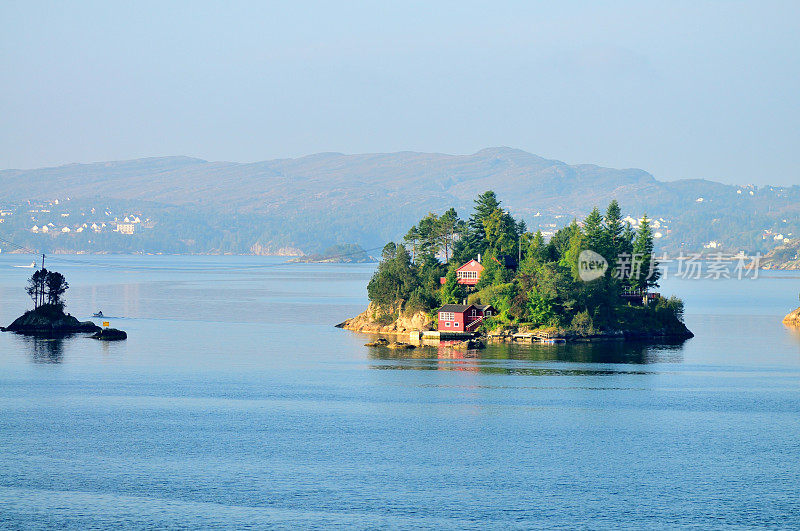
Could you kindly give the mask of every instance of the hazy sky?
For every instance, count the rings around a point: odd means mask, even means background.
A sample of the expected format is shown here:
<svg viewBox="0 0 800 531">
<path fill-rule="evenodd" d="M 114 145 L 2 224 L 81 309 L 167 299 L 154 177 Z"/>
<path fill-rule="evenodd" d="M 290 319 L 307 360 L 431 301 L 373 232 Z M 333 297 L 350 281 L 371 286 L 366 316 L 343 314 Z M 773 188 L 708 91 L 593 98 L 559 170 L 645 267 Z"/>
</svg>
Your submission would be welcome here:
<svg viewBox="0 0 800 531">
<path fill-rule="evenodd" d="M 800 2 L 482 2 L 243 2 L 32 2 L 0 2 L 0 168 L 14 168 L 180 154 L 215 160 L 252 161 L 330 151 L 350 153 L 405 150 L 470 153 L 488 146 L 510 146 L 568 162 L 644 168 L 660 179 L 703 178 L 739 183 L 800 184 Z"/>
</svg>

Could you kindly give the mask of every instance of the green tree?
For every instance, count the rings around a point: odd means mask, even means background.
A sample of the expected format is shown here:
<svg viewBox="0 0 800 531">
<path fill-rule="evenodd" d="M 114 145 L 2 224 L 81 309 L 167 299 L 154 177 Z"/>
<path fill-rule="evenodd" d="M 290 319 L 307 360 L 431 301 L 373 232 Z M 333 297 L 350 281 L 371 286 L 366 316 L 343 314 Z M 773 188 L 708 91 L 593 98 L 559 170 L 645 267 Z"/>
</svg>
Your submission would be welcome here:
<svg viewBox="0 0 800 531">
<path fill-rule="evenodd" d="M 545 262 L 549 258 L 548 247 L 540 230 L 534 234 L 528 233 L 524 233 L 521 238 L 522 252 L 523 259 L 518 269 L 519 271 L 529 275 L 533 274 L 538 266 Z"/>
<path fill-rule="evenodd" d="M 488 245 L 485 230 L 485 221 L 492 213 L 500 207 L 500 202 L 493 191 L 489 190 L 478 196 L 474 203 L 475 203 L 473 214 L 468 221 L 468 242 L 470 251 L 475 254 L 485 254 Z"/>
<path fill-rule="evenodd" d="M 421 255 L 437 255 L 440 249 L 439 226 L 439 217 L 434 213 L 430 213 L 420 220 L 417 226 L 420 239 L 420 251 Z"/>
<path fill-rule="evenodd" d="M 28 285 L 26 291 L 33 301 L 35 309 L 47 304 L 60 306 L 64 306 L 63 296 L 69 286 L 65 278 L 61 273 L 50 271 L 43 268 L 34 272 L 28 281 Z"/>
<path fill-rule="evenodd" d="M 391 242 L 384 247 L 381 260 L 376 271 L 368 284 L 367 289 L 369 299 L 385 309 L 408 300 L 411 294 L 420 284 L 409 254 L 404 246 Z"/>
<path fill-rule="evenodd" d="M 631 286 L 637 289 L 644 290 L 650 287 L 657 287 L 660 276 L 660 272 L 658 269 L 658 264 L 653 254 L 653 234 L 646 213 L 642 219 L 633 242 L 632 271 L 632 276 L 630 280 Z"/>
<path fill-rule="evenodd" d="M 69 289 L 69 285 L 63 275 L 57 272 L 48 272 L 46 277 L 47 299 L 47 303 L 49 304 L 63 307 L 64 303 L 63 296 L 67 289 Z"/>
<path fill-rule="evenodd" d="M 496 257 L 504 257 L 516 255 L 517 237 L 517 224 L 509 214 L 498 208 L 493 211 L 489 215 L 484 221 L 484 233 L 487 245 L 486 251 L 491 251 Z"/>
<path fill-rule="evenodd" d="M 440 241 L 440 247 L 444 252 L 444 262 L 448 263 L 456 240 L 462 235 L 465 229 L 465 223 L 459 219 L 457 212 L 454 208 L 450 208 L 438 219 L 437 234 Z"/>
<path fill-rule="evenodd" d="M 411 248 L 411 256 L 412 262 L 416 262 L 418 257 L 418 252 L 421 240 L 420 232 L 416 225 L 410 228 L 404 238 L 404 244 Z"/>
<path fill-rule="evenodd" d="M 622 211 L 619 207 L 619 204 L 615 198 L 609 203 L 604 220 L 605 222 L 606 235 L 613 251 L 618 254 L 622 238 L 622 233 L 624 229 L 624 225 L 622 222 Z"/>
<path fill-rule="evenodd" d="M 33 274 L 28 280 L 28 286 L 26 289 L 27 294 L 30 296 L 34 303 L 34 308 L 37 308 L 43 304 L 45 299 L 48 271 L 45 269 L 39 269 L 33 273 Z"/>
<path fill-rule="evenodd" d="M 622 234 L 619 249 L 619 254 L 629 254 L 633 252 L 633 241 L 635 237 L 635 233 L 630 223 L 631 222 L 626 222 Z"/>
<path fill-rule="evenodd" d="M 445 282 L 440 292 L 440 300 L 442 304 L 460 304 L 466 295 L 466 291 L 463 285 L 457 283 L 456 267 L 452 266 L 448 271 Z"/>
<path fill-rule="evenodd" d="M 583 225 L 584 243 L 586 248 L 598 253 L 608 259 L 608 255 L 609 247 L 606 236 L 606 232 L 603 223 L 603 218 L 598 209 L 594 208 L 584 221 Z"/>
<path fill-rule="evenodd" d="M 569 225 L 557 231 L 550 240 L 548 244 L 550 257 L 550 260 L 556 261 L 560 261 L 569 248 L 572 238 L 575 233 L 580 233 L 580 228 L 574 219 Z"/>
<path fill-rule="evenodd" d="M 534 288 L 527 293 L 528 302 L 527 305 L 527 319 L 532 323 L 538 326 L 542 326 L 552 324 L 556 317 L 552 302 L 541 294 Z"/>
<path fill-rule="evenodd" d="M 609 204 L 604 218 L 604 222 L 606 237 L 609 246 L 610 256 L 605 257 L 611 260 L 615 260 L 617 256 L 621 252 L 624 227 L 622 220 L 620 206 L 615 198 Z"/>
</svg>

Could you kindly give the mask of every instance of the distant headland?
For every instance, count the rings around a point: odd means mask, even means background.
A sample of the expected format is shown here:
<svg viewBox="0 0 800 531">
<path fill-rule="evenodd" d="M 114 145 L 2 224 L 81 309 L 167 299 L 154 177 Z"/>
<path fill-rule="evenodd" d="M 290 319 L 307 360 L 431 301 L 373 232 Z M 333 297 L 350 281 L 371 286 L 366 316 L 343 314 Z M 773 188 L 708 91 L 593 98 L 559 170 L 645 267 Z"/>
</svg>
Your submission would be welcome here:
<svg viewBox="0 0 800 531">
<path fill-rule="evenodd" d="M 338 244 L 328 248 L 323 252 L 290 259 L 289 262 L 296 263 L 376 263 L 378 260 L 371 256 L 360 246 L 356 244 Z"/>
</svg>

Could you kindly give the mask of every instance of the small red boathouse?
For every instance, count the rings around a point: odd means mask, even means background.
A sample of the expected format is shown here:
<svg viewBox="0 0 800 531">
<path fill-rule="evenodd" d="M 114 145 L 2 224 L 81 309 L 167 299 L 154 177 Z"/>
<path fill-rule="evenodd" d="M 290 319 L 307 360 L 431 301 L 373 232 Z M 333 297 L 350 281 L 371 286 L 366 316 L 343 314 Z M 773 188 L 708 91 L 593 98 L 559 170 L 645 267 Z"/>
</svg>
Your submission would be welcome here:
<svg viewBox="0 0 800 531">
<path fill-rule="evenodd" d="M 470 305 L 448 304 L 441 307 L 438 311 L 438 330 L 441 332 L 473 332 L 486 317 L 490 317 L 496 313 L 495 309 L 490 305 L 468 304 Z"/>
</svg>

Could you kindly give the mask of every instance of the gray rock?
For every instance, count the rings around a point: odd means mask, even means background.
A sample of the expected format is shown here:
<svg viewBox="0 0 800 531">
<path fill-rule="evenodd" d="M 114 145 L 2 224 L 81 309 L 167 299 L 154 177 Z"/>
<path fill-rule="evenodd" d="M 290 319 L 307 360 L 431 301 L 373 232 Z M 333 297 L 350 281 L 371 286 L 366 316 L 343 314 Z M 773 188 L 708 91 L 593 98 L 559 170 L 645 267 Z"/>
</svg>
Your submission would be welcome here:
<svg viewBox="0 0 800 531">
<path fill-rule="evenodd" d="M 127 333 L 121 330 L 113 328 L 104 328 L 89 337 L 95 339 L 109 341 L 116 341 L 123 340 L 127 339 Z"/>
</svg>

